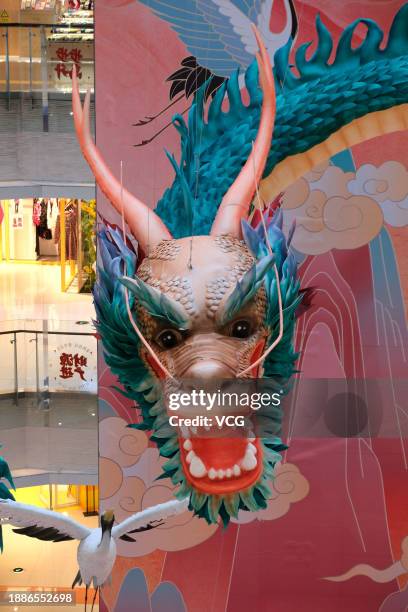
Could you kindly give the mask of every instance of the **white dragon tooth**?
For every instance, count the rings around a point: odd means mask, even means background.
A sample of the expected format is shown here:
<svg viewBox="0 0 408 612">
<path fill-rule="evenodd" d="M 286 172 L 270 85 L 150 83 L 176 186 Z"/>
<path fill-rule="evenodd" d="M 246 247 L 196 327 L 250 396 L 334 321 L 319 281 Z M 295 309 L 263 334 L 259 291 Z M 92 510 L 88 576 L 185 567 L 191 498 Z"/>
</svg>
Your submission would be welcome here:
<svg viewBox="0 0 408 612">
<path fill-rule="evenodd" d="M 192 447 L 192 444 L 190 440 L 188 439 L 186 440 L 185 440 L 183 444 L 183 448 L 187 451 L 191 451 Z"/>
<path fill-rule="evenodd" d="M 192 459 L 189 469 L 191 475 L 197 478 L 201 478 L 205 476 L 207 473 L 207 471 L 203 463 L 200 458 L 195 455 Z"/>
<path fill-rule="evenodd" d="M 217 473 L 219 479 L 223 479 L 224 477 L 224 471 L 223 469 L 219 469 L 218 471 L 218 475 Z"/>
<path fill-rule="evenodd" d="M 180 425 L 181 435 L 182 433 L 183 438 L 188 439 L 189 439 L 190 435 L 189 428 L 184 425 Z"/>
<path fill-rule="evenodd" d="M 233 475 L 236 476 L 240 476 L 241 472 L 239 465 L 235 464 L 232 469 Z"/>
<path fill-rule="evenodd" d="M 187 455 L 186 458 L 187 463 L 191 463 L 192 459 L 196 456 L 193 450 L 190 450 Z"/>
<path fill-rule="evenodd" d="M 208 477 L 212 480 L 214 480 L 217 476 L 217 472 L 214 468 L 210 468 L 210 470 L 208 472 Z"/>
<path fill-rule="evenodd" d="M 255 455 L 254 454 L 251 450 L 247 450 L 244 457 L 241 461 L 240 463 L 242 468 L 246 471 L 250 471 L 254 469 L 257 465 L 257 460 Z"/>
<path fill-rule="evenodd" d="M 225 473 L 225 474 L 227 478 L 231 478 L 232 476 L 232 470 L 229 468 L 228 468 Z"/>
<path fill-rule="evenodd" d="M 255 445 L 251 443 L 250 442 L 247 446 L 247 450 L 250 450 L 254 453 L 252 454 L 257 454 L 257 449 Z"/>
<path fill-rule="evenodd" d="M 248 442 L 254 442 L 256 439 L 255 435 L 253 431 L 250 431 L 248 434 Z"/>
</svg>

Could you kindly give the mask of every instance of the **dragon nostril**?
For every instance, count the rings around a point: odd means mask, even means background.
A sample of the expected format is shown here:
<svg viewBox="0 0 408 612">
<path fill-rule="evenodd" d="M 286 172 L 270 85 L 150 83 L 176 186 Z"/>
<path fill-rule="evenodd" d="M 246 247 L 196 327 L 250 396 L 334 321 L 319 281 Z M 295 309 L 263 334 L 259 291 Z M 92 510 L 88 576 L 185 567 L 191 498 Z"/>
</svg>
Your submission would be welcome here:
<svg viewBox="0 0 408 612">
<path fill-rule="evenodd" d="M 184 378 L 189 379 L 210 380 L 227 378 L 231 377 L 231 372 L 225 364 L 213 359 L 207 359 L 204 357 L 197 357 L 184 373 Z"/>
</svg>

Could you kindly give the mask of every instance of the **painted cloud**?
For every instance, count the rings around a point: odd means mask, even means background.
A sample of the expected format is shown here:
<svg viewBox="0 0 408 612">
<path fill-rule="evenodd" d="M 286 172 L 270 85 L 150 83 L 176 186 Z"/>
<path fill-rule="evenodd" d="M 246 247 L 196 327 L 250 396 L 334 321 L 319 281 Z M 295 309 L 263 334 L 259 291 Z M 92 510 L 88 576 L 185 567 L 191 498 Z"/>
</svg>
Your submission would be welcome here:
<svg viewBox="0 0 408 612">
<path fill-rule="evenodd" d="M 288 513 L 292 504 L 302 500 L 309 494 L 309 484 L 296 465 L 291 463 L 278 463 L 275 468 L 275 478 L 269 483 L 272 490 L 272 498 L 268 501 L 268 505 L 266 509 L 255 512 L 247 512 L 239 511 L 238 520 L 233 519 L 233 522 L 244 523 L 248 523 L 254 520 L 275 520 L 280 518 Z"/>
<path fill-rule="evenodd" d="M 162 473 L 161 466 L 164 461 L 155 447 L 148 447 L 148 438 L 144 432 L 128 428 L 125 420 L 119 417 L 107 417 L 100 422 L 100 434 L 101 446 L 104 450 L 104 456 L 100 458 L 100 491 L 101 505 L 103 509 L 114 508 L 116 520 L 120 522 L 133 513 L 162 502 L 174 499 L 172 483 L 168 480 L 156 481 L 157 477 Z M 168 551 L 180 550 L 194 546 L 208 539 L 218 529 L 217 525 L 208 525 L 205 521 L 193 516 L 191 512 L 187 511 L 182 514 L 167 520 L 164 525 L 140 535 L 135 543 L 120 541 L 118 545 L 118 553 L 123 556 L 134 557 L 145 555 L 157 549 Z"/>
<path fill-rule="evenodd" d="M 330 166 L 320 178 L 310 183 L 304 178 L 297 181 L 286 191 L 282 199 L 282 204 L 284 212 L 284 226 L 289 229 L 293 221 L 296 220 L 296 229 L 293 240 L 293 246 L 302 253 L 313 255 L 324 253 L 332 249 L 355 249 L 371 241 L 380 231 L 383 224 L 383 215 L 380 205 L 374 200 L 366 196 L 355 196 L 347 190 L 347 183 L 350 178 L 350 173 L 343 173 L 341 169 Z"/>
<path fill-rule="evenodd" d="M 367 244 L 379 234 L 384 222 L 396 227 L 408 225 L 408 172 L 400 162 L 389 161 L 379 167 L 369 164 L 362 165 L 356 172 L 345 172 L 340 168 L 327 163 L 319 165 L 288 188 L 281 199 L 284 213 L 284 226 L 288 231 L 294 219 L 297 226 L 292 245 L 302 253 L 310 255 L 322 254 L 332 249 L 354 249 Z"/>
<path fill-rule="evenodd" d="M 370 164 L 366 164 L 360 167 L 357 172 L 354 179 L 349 182 L 349 188 L 352 193 L 359 194 L 366 194 L 375 199 L 381 207 L 384 215 L 384 219 L 387 224 L 396 227 L 402 227 L 408 224 L 408 172 L 401 162 L 389 161 L 383 164 L 378 168 Z"/>
</svg>

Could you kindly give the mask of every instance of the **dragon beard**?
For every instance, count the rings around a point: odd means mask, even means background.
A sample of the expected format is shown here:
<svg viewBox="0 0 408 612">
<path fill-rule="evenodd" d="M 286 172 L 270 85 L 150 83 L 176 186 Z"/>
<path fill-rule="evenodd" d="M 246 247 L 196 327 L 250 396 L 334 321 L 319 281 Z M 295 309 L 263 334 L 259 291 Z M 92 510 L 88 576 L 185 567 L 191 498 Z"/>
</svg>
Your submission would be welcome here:
<svg viewBox="0 0 408 612">
<path fill-rule="evenodd" d="M 166 380 L 161 384 L 156 382 L 145 396 L 145 400 L 157 399 L 148 411 L 153 418 L 149 425 L 152 431 L 150 438 L 157 446 L 161 456 L 167 459 L 162 467 L 163 471 L 162 477 L 168 477 L 177 488 L 176 496 L 181 499 L 188 496 L 190 500 L 190 509 L 210 523 L 217 523 L 219 515 L 226 526 L 231 517 L 237 517 L 239 510 L 255 511 L 265 508 L 271 495 L 270 482 L 275 464 L 282 458 L 279 452 L 286 448 L 277 435 L 280 431 L 281 414 L 279 407 L 266 416 L 271 421 L 270 430 L 275 434 L 262 439 L 249 431 L 239 435 L 225 427 L 212 436 L 204 427 L 173 427 L 169 422 L 170 417 L 168 399 L 174 388 L 180 388 L 177 382 L 174 387 L 171 381 Z M 224 346 L 222 353 L 217 351 L 217 339 L 210 334 L 205 338 L 201 338 L 196 347 L 201 358 L 217 354 L 218 359 L 228 360 L 229 355 Z M 258 355 L 255 349 L 261 333 L 251 340 L 236 360 L 241 371 L 250 364 L 250 355 Z M 177 376 L 177 362 L 165 359 L 161 354 L 162 362 L 172 375 Z M 187 379 L 189 388 L 195 383 L 197 387 L 207 388 L 206 381 Z M 189 360 L 194 365 L 194 351 L 186 350 L 182 360 Z M 144 350 L 143 356 L 154 373 L 155 367 Z M 222 386 L 224 379 L 212 381 L 211 389 Z M 185 389 L 185 380 L 180 386 Z"/>
</svg>

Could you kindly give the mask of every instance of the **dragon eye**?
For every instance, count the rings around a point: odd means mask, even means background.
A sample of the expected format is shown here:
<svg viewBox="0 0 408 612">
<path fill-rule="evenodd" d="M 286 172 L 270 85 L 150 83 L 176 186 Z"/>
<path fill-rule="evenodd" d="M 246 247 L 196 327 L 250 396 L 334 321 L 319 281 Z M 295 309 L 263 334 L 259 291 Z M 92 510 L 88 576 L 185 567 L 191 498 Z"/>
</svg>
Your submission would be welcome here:
<svg viewBox="0 0 408 612">
<path fill-rule="evenodd" d="M 241 338 L 241 339 L 248 338 L 252 334 L 252 330 L 250 322 L 246 320 L 239 320 L 234 322 L 231 326 L 230 330 L 230 334 L 232 337 Z"/>
<path fill-rule="evenodd" d="M 159 346 L 165 350 L 173 348 L 179 344 L 180 344 L 183 339 L 181 333 L 176 330 L 171 329 L 167 329 L 160 332 L 156 338 L 156 341 Z"/>
</svg>

